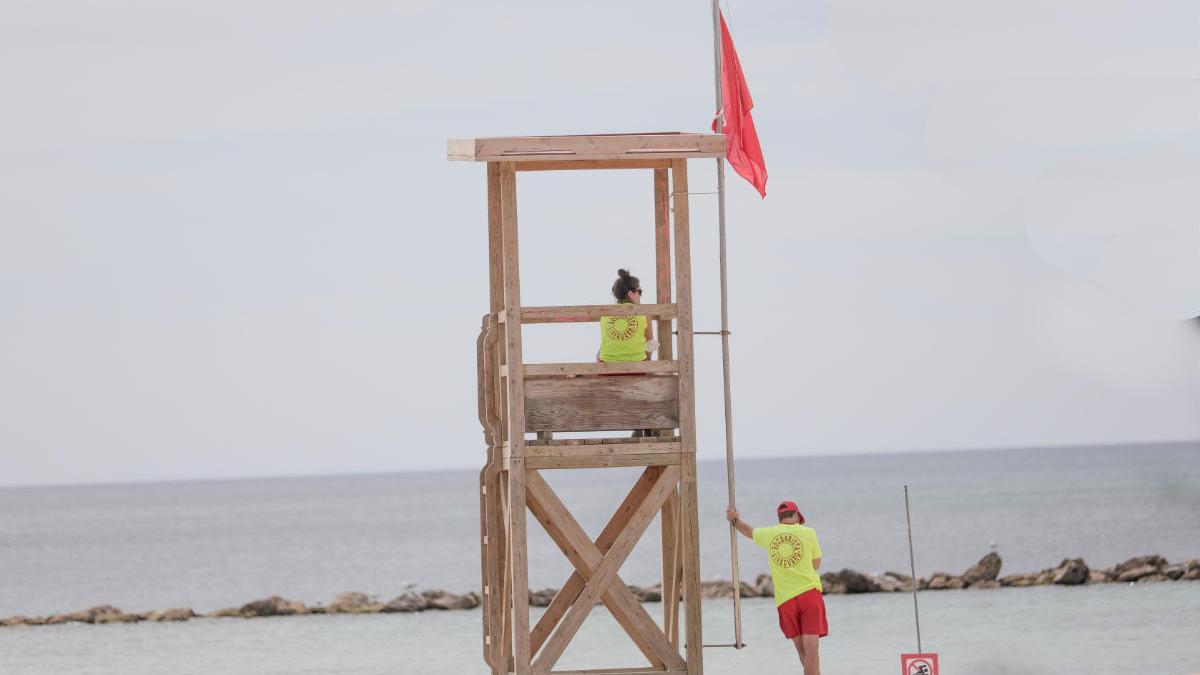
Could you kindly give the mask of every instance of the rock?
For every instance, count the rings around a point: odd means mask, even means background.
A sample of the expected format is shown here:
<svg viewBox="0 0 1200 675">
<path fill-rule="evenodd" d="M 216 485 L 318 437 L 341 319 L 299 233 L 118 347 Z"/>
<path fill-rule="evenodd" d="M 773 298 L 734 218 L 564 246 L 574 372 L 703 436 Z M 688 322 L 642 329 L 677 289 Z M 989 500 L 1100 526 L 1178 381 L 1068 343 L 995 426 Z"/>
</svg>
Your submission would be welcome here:
<svg viewBox="0 0 1200 675">
<path fill-rule="evenodd" d="M 100 624 L 115 623 L 133 623 L 143 620 L 143 615 L 134 613 L 125 613 L 118 609 L 110 606 L 105 605 L 98 608 L 94 608 L 87 610 L 90 620 L 88 623 Z"/>
<path fill-rule="evenodd" d="M 480 595 L 473 591 L 468 591 L 460 596 L 459 604 L 454 609 L 473 609 L 479 607 L 481 603 Z"/>
<path fill-rule="evenodd" d="M 397 597 L 385 604 L 381 611 L 385 613 L 403 613 L 423 611 L 428 608 L 428 601 L 423 594 L 412 592 L 407 592 Z"/>
<path fill-rule="evenodd" d="M 834 586 L 842 586 L 844 592 L 850 594 L 876 592 L 881 590 L 878 584 L 870 577 L 854 570 L 844 569 L 839 571 L 822 575 L 822 584 L 827 580 Z"/>
<path fill-rule="evenodd" d="M 43 617 L 29 617 L 22 615 L 16 615 L 0 621 L 0 626 L 11 627 L 23 625 L 33 626 L 44 625 L 47 620 Z"/>
<path fill-rule="evenodd" d="M 1024 587 L 1040 585 L 1048 585 L 1053 583 L 1054 575 L 1055 570 L 1049 569 L 1036 572 L 1010 575 L 1003 577 L 998 580 L 1001 586 L 1006 587 Z"/>
<path fill-rule="evenodd" d="M 880 588 L 881 592 L 911 592 L 912 588 L 912 578 L 899 572 L 889 571 L 872 578 Z M 917 582 L 918 589 L 921 588 L 922 579 L 918 577 Z"/>
<path fill-rule="evenodd" d="M 1113 567 L 1113 572 L 1118 580 L 1124 573 L 1149 566 L 1153 568 L 1155 572 L 1159 571 L 1168 565 L 1168 561 L 1159 555 L 1137 556 Z"/>
<path fill-rule="evenodd" d="M 1036 583 L 1039 573 L 1027 573 L 1025 574 L 1016 574 L 1003 577 L 998 580 L 1002 587 L 1026 587 L 1036 585 Z"/>
<path fill-rule="evenodd" d="M 1088 583 L 1107 583 L 1115 580 L 1115 577 L 1110 569 L 1089 569 Z"/>
<path fill-rule="evenodd" d="M 1189 581 L 1194 581 L 1200 579 L 1200 560 L 1190 560 L 1184 564 L 1183 579 L 1187 579 Z"/>
<path fill-rule="evenodd" d="M 55 615 L 47 618 L 44 624 L 51 625 L 66 623 L 86 623 L 90 624 L 123 623 L 135 622 L 141 620 L 141 616 L 134 614 L 126 614 L 111 605 L 103 605 L 67 614 Z"/>
<path fill-rule="evenodd" d="M 473 609 L 479 605 L 479 598 L 473 591 L 463 595 L 459 595 L 440 590 L 426 591 L 421 594 L 426 601 L 428 609 L 442 610 L 463 609 Z"/>
<path fill-rule="evenodd" d="M 530 605 L 534 607 L 548 607 L 557 593 L 557 589 L 549 588 L 530 592 Z"/>
<path fill-rule="evenodd" d="M 755 588 L 757 591 L 759 597 L 774 597 L 775 592 L 772 575 L 768 574 L 760 574 L 755 581 Z"/>
<path fill-rule="evenodd" d="M 307 608 L 300 602 L 288 600 L 279 596 L 272 596 L 268 598 L 248 603 L 239 608 L 239 613 L 246 618 L 273 616 L 299 615 L 307 613 Z"/>
<path fill-rule="evenodd" d="M 1162 570 L 1162 574 L 1173 580 L 1177 580 L 1183 577 L 1186 570 L 1182 564 L 1177 565 L 1171 565 L 1166 567 Z"/>
<path fill-rule="evenodd" d="M 965 571 L 962 577 L 967 584 L 972 585 L 982 581 L 994 581 L 998 578 L 1002 563 L 1000 556 L 994 552 L 989 552 L 974 565 Z"/>
<path fill-rule="evenodd" d="M 1084 561 L 1080 557 L 1075 559 L 1064 559 L 1056 569 L 1052 572 L 1052 583 L 1058 585 L 1077 585 L 1085 583 L 1088 581 L 1090 570 Z"/>
<path fill-rule="evenodd" d="M 952 576 L 945 572 L 936 572 L 932 574 L 925 587 L 929 590 L 943 590 L 947 588 L 950 580 Z"/>
<path fill-rule="evenodd" d="M 211 611 L 205 614 L 206 617 L 211 618 L 226 618 L 241 617 L 243 616 L 239 608 L 224 608 Z"/>
<path fill-rule="evenodd" d="M 145 620 L 153 622 L 176 621 L 185 621 L 198 616 L 191 608 L 171 608 L 171 609 L 151 611 L 144 616 Z"/>
<path fill-rule="evenodd" d="M 355 592 L 340 593 L 329 606 L 321 611 L 325 613 L 379 613 L 383 608 L 385 604 L 372 600 L 366 593 Z"/>
<path fill-rule="evenodd" d="M 847 591 L 846 586 L 832 578 L 827 578 L 826 574 L 821 576 L 821 578 L 823 595 L 845 594 Z"/>
<path fill-rule="evenodd" d="M 657 584 L 653 586 L 641 589 L 639 594 L 637 594 L 639 598 L 642 602 L 662 602 L 662 595 L 661 584 Z"/>
<path fill-rule="evenodd" d="M 700 594 L 702 598 L 708 599 L 717 598 L 733 598 L 733 585 L 732 581 L 724 580 L 713 581 L 701 582 Z"/>
<path fill-rule="evenodd" d="M 1170 577 L 1161 573 L 1153 573 L 1139 578 L 1136 583 L 1147 583 L 1167 581 L 1171 581 Z"/>
<path fill-rule="evenodd" d="M 902 579 L 895 576 L 891 573 L 886 573 L 872 578 L 872 580 L 881 592 L 892 592 L 911 591 L 910 580 L 907 576 Z"/>
<path fill-rule="evenodd" d="M 1123 582 L 1135 582 L 1145 577 L 1158 574 L 1160 569 L 1156 566 L 1151 564 L 1147 564 L 1139 567 L 1131 568 L 1119 573 L 1116 581 Z"/>
<path fill-rule="evenodd" d="M 970 585 L 969 588 L 973 590 L 976 589 L 996 589 L 1001 588 L 1001 584 L 995 580 L 985 580 Z"/>
<path fill-rule="evenodd" d="M 944 572 L 935 572 L 930 578 L 926 586 L 927 590 L 956 590 L 966 588 L 968 584 L 964 578 L 960 576 L 953 576 Z"/>
<path fill-rule="evenodd" d="M 627 587 L 634 596 L 641 602 L 662 602 L 662 583 L 644 588 L 633 585 L 627 585 Z"/>
<path fill-rule="evenodd" d="M 1200 580 L 1200 559 L 1192 559 L 1194 560 L 1189 560 L 1184 563 L 1185 572 L 1182 579 L 1187 580 Z"/>
</svg>

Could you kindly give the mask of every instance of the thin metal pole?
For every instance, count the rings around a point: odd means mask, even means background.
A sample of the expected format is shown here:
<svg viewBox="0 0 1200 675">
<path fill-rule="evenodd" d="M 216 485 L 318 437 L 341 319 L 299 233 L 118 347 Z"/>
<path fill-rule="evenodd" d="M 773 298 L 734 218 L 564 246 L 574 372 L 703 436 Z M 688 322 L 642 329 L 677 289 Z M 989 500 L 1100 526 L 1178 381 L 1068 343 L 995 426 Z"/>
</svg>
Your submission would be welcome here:
<svg viewBox="0 0 1200 675">
<path fill-rule="evenodd" d="M 730 359 L 726 251 L 726 237 L 724 161 L 720 156 L 717 160 L 717 185 L 719 216 L 719 243 L 721 310 L 721 332 L 724 397 L 724 407 L 728 501 L 730 508 L 736 508 L 733 450 L 733 436 L 730 373 Z M 734 624 L 734 646 L 738 649 L 743 648 L 740 606 L 740 576 L 736 529 L 731 522 L 729 530 L 733 584 Z M 718 113 L 718 129 L 723 128 L 722 92 L 721 71 L 722 62 L 719 0 L 712 0 L 714 47 L 714 77 L 716 106 Z"/>
<path fill-rule="evenodd" d="M 917 640 L 917 649 L 918 653 L 923 653 L 919 623 L 919 615 L 917 599 L 917 579 L 915 571 L 915 558 L 913 550 L 911 520 L 909 502 L 908 486 L 904 485 L 906 515 L 908 530 L 908 540 L 910 556 L 911 587 L 912 589 Z"/>
</svg>

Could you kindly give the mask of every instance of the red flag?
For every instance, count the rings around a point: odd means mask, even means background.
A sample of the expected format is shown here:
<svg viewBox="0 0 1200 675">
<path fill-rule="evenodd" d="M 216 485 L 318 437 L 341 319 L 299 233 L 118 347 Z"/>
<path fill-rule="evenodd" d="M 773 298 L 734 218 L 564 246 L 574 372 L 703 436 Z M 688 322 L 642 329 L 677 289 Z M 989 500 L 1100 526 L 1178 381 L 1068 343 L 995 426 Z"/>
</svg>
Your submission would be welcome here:
<svg viewBox="0 0 1200 675">
<path fill-rule="evenodd" d="M 727 160 L 732 168 L 752 185 L 764 198 L 767 179 L 765 163 L 751 113 L 753 102 L 741 68 L 740 63 L 722 13 L 720 18 L 722 45 L 721 50 L 722 112 L 724 116 L 724 126 L 721 131 L 726 135 Z M 720 118 L 713 122 L 714 132 Z"/>
</svg>

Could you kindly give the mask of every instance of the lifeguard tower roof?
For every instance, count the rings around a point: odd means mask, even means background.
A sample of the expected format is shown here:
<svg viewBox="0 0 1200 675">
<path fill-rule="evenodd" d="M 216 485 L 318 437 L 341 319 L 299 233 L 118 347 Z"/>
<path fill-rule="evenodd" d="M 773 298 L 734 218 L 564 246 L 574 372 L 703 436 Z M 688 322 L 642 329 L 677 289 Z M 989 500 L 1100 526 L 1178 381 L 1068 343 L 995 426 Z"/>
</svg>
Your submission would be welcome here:
<svg viewBox="0 0 1200 675">
<path fill-rule="evenodd" d="M 721 134 L 670 132 L 647 133 L 492 137 L 449 139 L 447 146 L 448 160 L 495 162 L 558 161 L 608 161 L 665 159 L 716 158 L 725 156 L 725 137 Z"/>
</svg>

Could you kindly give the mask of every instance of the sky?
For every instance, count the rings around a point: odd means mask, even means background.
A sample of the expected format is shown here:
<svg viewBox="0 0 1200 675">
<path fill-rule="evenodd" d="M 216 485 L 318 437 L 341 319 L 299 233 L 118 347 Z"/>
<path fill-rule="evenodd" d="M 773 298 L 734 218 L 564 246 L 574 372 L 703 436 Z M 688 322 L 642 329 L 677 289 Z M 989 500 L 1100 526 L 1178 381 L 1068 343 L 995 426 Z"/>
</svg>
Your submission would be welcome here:
<svg viewBox="0 0 1200 675">
<path fill-rule="evenodd" d="M 485 167 L 445 159 L 447 137 L 706 129 L 713 113 L 711 16 L 706 2 L 258 2 L 252 1 L 55 3 L 7 0 L 0 16 L 0 486 L 473 468 L 485 458 L 475 399 L 475 337 L 487 304 Z M 765 201 L 731 173 L 728 190 L 730 308 L 736 452 L 741 458 L 1200 439 L 1200 304 L 1200 11 L 1194 1 L 801 1 L 727 5 L 770 175 Z M 652 182 L 643 171 L 522 175 L 518 181 L 525 305 L 605 303 L 617 266 L 653 278 Z M 697 194 L 692 201 L 696 329 L 719 328 L 715 199 Z M 724 457 L 719 342 L 696 338 L 700 459 Z M 594 326 L 528 328 L 526 361 L 588 361 L 596 348 Z M 713 164 L 693 161 L 691 189 L 715 190 Z"/>
</svg>

